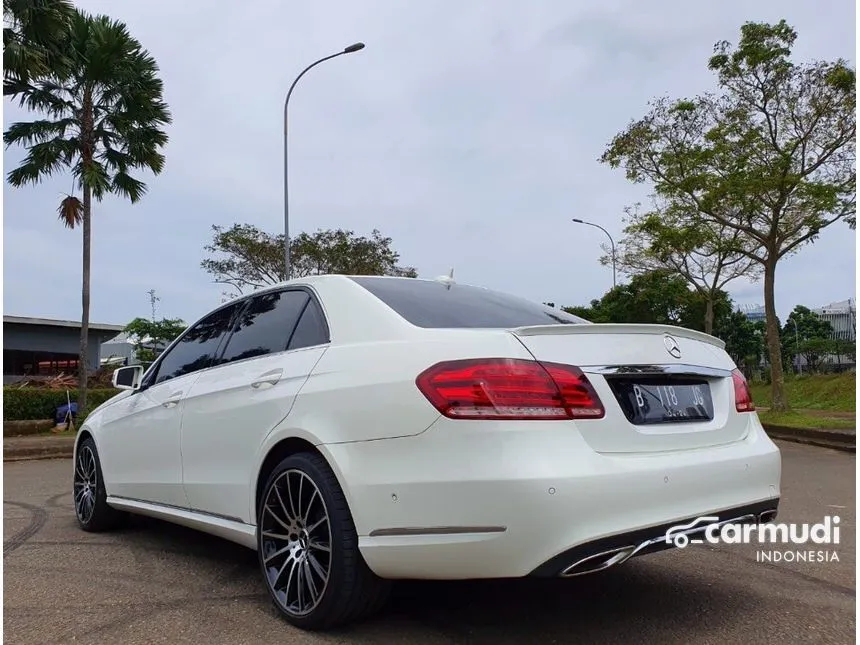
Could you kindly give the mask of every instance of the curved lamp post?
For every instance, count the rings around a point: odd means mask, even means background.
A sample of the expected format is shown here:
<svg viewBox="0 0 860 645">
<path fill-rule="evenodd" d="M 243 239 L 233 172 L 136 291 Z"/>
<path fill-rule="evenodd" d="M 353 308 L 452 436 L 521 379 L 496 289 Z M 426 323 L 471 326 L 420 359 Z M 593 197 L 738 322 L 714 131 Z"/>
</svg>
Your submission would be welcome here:
<svg viewBox="0 0 860 645">
<path fill-rule="evenodd" d="M 285 239 L 284 243 L 285 263 L 285 279 L 289 281 L 291 272 L 290 255 L 289 214 L 288 171 L 288 106 L 291 95 L 298 81 L 312 68 L 324 62 L 343 55 L 359 51 L 366 46 L 362 43 L 358 42 L 347 47 L 339 52 L 322 58 L 314 62 L 301 71 L 289 88 L 284 104 L 284 229 Z"/>
<path fill-rule="evenodd" d="M 579 219 L 575 218 L 571 220 L 576 223 L 592 226 L 602 230 L 606 234 L 610 241 L 612 252 L 613 283 L 614 288 L 616 285 L 616 254 L 614 240 L 608 231 L 600 225 Z"/>
</svg>

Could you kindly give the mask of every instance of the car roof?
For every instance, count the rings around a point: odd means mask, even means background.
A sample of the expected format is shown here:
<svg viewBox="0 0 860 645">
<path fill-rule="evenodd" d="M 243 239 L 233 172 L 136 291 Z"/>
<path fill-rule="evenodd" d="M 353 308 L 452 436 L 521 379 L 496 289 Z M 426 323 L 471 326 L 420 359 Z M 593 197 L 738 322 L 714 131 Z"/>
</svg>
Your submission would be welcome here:
<svg viewBox="0 0 860 645">
<path fill-rule="evenodd" d="M 290 279 L 291 280 L 267 286 L 248 295 L 254 295 L 268 291 L 291 286 L 304 285 L 310 286 L 334 282 L 347 282 L 354 283 L 353 278 L 369 278 L 390 280 L 397 281 L 408 281 L 435 282 L 438 280 L 427 278 L 415 278 L 400 276 L 391 276 L 359 274 L 322 274 Z M 471 287 L 482 288 L 475 285 L 466 285 Z"/>
</svg>

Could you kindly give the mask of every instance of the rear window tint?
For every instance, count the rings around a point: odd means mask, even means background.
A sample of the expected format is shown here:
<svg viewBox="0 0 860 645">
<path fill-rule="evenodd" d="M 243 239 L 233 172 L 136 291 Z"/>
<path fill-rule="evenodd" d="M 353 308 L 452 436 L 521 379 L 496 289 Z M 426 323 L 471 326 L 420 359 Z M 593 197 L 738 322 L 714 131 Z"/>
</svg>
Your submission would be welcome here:
<svg viewBox="0 0 860 645">
<path fill-rule="evenodd" d="M 509 328 L 526 326 L 556 324 L 589 324 L 586 320 L 559 310 L 514 296 L 473 286 L 453 284 L 449 285 L 434 281 L 404 278 L 362 277 L 351 278 L 385 303 L 410 323 L 423 328 Z"/>
</svg>

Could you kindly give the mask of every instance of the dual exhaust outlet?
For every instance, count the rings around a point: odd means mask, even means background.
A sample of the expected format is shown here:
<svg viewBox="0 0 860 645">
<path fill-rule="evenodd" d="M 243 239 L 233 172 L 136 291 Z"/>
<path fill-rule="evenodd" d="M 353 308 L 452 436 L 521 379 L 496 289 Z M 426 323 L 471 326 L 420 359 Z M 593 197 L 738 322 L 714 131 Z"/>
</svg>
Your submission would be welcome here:
<svg viewBox="0 0 860 645">
<path fill-rule="evenodd" d="M 566 568 L 561 572 L 560 576 L 565 578 L 594 573 L 608 569 L 624 562 L 638 554 L 649 547 L 659 544 L 673 544 L 675 537 L 683 535 L 687 537 L 705 532 L 710 525 L 697 526 L 667 533 L 644 541 L 638 544 L 632 544 L 604 551 L 582 558 Z M 748 514 L 715 523 L 718 527 L 727 524 L 769 523 L 777 517 L 777 509 L 770 509 L 757 514 Z"/>
</svg>

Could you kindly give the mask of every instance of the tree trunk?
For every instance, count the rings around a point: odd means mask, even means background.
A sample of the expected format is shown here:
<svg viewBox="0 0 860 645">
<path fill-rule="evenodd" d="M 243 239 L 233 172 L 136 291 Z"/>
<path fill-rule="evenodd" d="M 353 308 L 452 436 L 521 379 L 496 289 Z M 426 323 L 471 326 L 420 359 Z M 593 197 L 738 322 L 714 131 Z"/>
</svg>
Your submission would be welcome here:
<svg viewBox="0 0 860 645">
<path fill-rule="evenodd" d="M 88 350 L 89 317 L 90 303 L 90 272 L 91 250 L 91 189 L 85 184 L 83 188 L 83 219 L 82 223 L 83 233 L 82 294 L 82 309 L 78 385 L 79 389 L 77 405 L 79 418 L 83 418 L 86 414 L 87 404 L 87 382 L 89 373 Z"/>
<path fill-rule="evenodd" d="M 78 418 L 83 419 L 87 413 L 87 383 L 89 374 L 88 337 L 89 332 L 91 253 L 91 213 L 92 191 L 86 180 L 81 176 L 80 183 L 83 193 L 82 235 L 82 307 L 78 386 Z M 91 87 L 85 87 L 84 92 L 81 119 L 81 164 L 86 168 L 92 165 L 94 149 L 93 132 L 93 107 Z"/>
<path fill-rule="evenodd" d="M 704 332 L 708 334 L 713 334 L 714 318 L 714 302 L 713 293 L 711 293 L 707 296 L 704 323 Z"/>
<path fill-rule="evenodd" d="M 776 264 L 775 254 L 772 254 L 765 266 L 764 277 L 764 289 L 766 324 L 766 338 L 771 366 L 771 380 L 772 400 L 771 409 L 778 412 L 787 411 L 789 407 L 785 396 L 784 385 L 784 373 L 782 361 L 781 343 L 775 305 L 775 293 L 774 289 Z"/>
</svg>

